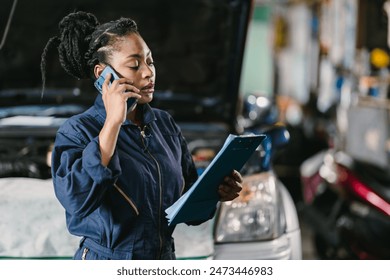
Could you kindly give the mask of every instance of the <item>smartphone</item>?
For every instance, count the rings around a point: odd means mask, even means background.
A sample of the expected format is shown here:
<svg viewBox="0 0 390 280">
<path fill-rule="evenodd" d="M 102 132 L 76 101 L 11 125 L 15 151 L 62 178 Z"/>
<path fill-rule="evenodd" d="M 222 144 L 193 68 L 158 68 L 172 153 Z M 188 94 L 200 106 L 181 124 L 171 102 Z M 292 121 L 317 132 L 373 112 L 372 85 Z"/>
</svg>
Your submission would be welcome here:
<svg viewBox="0 0 390 280">
<path fill-rule="evenodd" d="M 101 74 L 96 80 L 94 83 L 95 86 L 101 94 L 103 93 L 102 88 L 102 86 L 108 73 L 111 73 L 111 76 L 109 85 L 111 85 L 111 84 L 114 80 L 119 79 L 119 76 L 118 75 L 112 67 L 108 66 L 106 66 Z M 128 112 L 132 111 L 135 107 L 137 104 L 137 99 L 135 98 L 128 98 L 127 101 L 127 108 Z"/>
</svg>

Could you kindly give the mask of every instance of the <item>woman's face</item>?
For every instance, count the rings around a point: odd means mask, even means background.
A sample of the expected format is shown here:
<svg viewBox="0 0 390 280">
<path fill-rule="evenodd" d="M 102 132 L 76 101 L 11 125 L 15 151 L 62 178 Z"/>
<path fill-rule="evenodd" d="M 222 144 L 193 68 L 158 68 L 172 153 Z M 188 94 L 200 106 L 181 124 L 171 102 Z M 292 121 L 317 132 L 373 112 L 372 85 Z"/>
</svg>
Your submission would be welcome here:
<svg viewBox="0 0 390 280">
<path fill-rule="evenodd" d="M 120 76 L 127 78 L 133 81 L 133 85 L 139 89 L 141 97 L 138 101 L 139 104 L 143 104 L 151 102 L 153 97 L 156 73 L 151 52 L 143 39 L 137 34 L 129 34 L 117 41 L 114 46 L 115 50 L 113 52 L 110 60 L 110 64 Z"/>
</svg>

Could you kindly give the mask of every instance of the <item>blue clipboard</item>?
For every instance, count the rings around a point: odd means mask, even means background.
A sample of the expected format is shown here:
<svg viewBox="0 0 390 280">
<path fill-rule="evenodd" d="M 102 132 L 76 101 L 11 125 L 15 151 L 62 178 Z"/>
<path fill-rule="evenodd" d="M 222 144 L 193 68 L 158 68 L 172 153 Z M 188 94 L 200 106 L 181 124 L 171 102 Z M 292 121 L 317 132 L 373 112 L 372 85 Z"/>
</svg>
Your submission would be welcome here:
<svg viewBox="0 0 390 280">
<path fill-rule="evenodd" d="M 240 171 L 252 154 L 266 137 L 265 135 L 247 135 L 239 136 L 230 134 L 225 141 L 224 145 L 195 183 L 184 195 L 165 211 L 166 212 L 169 225 L 194 221 L 204 221 L 210 219 L 215 212 L 219 197 L 217 190 L 224 177 L 230 174 L 234 169 Z"/>
</svg>

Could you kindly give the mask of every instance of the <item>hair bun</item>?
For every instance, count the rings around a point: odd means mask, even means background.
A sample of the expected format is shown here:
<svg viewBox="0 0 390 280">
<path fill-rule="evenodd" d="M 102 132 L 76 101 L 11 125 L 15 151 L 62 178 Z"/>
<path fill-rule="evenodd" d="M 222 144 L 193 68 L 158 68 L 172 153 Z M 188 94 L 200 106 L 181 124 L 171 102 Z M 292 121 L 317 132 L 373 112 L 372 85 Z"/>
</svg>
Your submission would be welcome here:
<svg viewBox="0 0 390 280">
<path fill-rule="evenodd" d="M 81 11 L 71 13 L 62 19 L 59 24 L 60 33 L 63 34 L 64 32 L 68 32 L 69 30 L 73 30 L 74 32 L 79 34 L 79 36 L 87 36 L 91 34 L 96 28 L 99 24 L 98 20 L 97 19 L 93 14 Z"/>
<path fill-rule="evenodd" d="M 92 34 L 96 29 L 99 24 L 98 20 L 93 14 L 81 11 L 71 13 L 64 17 L 59 23 L 60 35 L 60 42 L 58 49 L 60 62 L 67 73 L 79 79 L 88 78 L 89 76 L 89 71 L 87 63 L 85 59 L 85 54 L 88 50 Z"/>
</svg>

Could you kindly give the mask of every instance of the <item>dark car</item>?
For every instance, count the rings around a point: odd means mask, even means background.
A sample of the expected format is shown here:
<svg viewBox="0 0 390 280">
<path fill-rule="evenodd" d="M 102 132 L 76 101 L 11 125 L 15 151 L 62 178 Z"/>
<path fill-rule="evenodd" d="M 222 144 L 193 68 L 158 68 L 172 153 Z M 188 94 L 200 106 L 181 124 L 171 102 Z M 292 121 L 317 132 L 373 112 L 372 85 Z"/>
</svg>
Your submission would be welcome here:
<svg viewBox="0 0 390 280">
<path fill-rule="evenodd" d="M 240 114 L 239 93 L 240 79 L 247 32 L 253 7 L 253 0 L 183 0 L 105 1 L 87 0 L 55 1 L 44 0 L 19 2 L 14 6 L 15 1 L 9 0 L 2 4 L 0 15 L 0 35 L 3 39 L 0 51 L 0 196 L 4 203 L 0 202 L 0 212 L 12 213 L 5 217 L 1 226 L 0 257 L 47 257 L 52 258 L 71 257 L 80 238 L 68 235 L 65 225 L 65 213 L 56 199 L 52 187 L 50 168 L 50 152 L 57 129 L 68 117 L 81 112 L 90 106 L 98 94 L 91 81 L 77 80 L 67 75 L 60 66 L 55 52 L 48 54 L 46 89 L 43 96 L 41 90 L 40 57 L 47 40 L 57 33 L 57 24 L 69 12 L 77 10 L 93 12 L 102 23 L 121 16 L 133 18 L 138 24 L 141 33 L 153 53 L 156 64 L 157 75 L 153 106 L 167 110 L 181 127 L 200 173 L 208 165 L 230 133 L 239 134 L 245 132 L 237 120 Z M 295 207 L 288 193 L 272 172 L 255 172 L 244 172 L 247 189 L 246 198 L 230 203 L 222 203 L 215 219 L 196 227 L 191 227 L 179 224 L 175 231 L 177 258 L 252 259 L 301 259 L 301 243 L 299 226 Z M 260 162 L 260 151 L 256 153 Z"/>
</svg>

